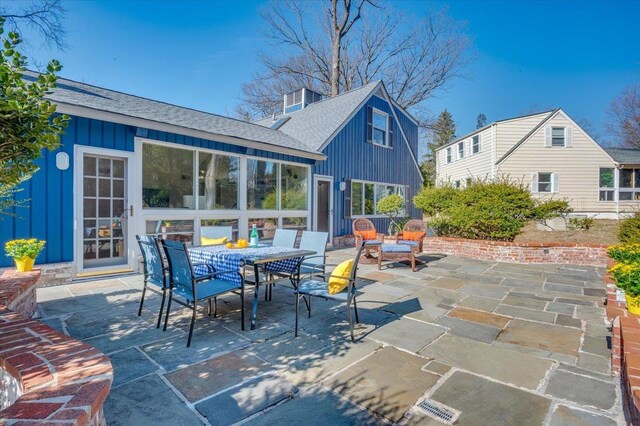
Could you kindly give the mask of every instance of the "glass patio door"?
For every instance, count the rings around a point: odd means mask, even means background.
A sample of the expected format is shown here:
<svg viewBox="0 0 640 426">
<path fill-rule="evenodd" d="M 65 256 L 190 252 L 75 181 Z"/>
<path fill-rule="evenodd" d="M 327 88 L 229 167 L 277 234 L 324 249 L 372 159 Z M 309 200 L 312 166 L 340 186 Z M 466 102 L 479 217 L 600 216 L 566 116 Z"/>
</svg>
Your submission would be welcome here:
<svg viewBox="0 0 640 426">
<path fill-rule="evenodd" d="M 83 154 L 83 165 L 82 204 L 83 258 L 82 263 L 83 269 L 118 266 L 126 265 L 128 261 L 127 254 L 127 220 L 129 213 L 126 196 L 127 180 L 126 173 L 127 159 L 89 154 Z"/>
</svg>

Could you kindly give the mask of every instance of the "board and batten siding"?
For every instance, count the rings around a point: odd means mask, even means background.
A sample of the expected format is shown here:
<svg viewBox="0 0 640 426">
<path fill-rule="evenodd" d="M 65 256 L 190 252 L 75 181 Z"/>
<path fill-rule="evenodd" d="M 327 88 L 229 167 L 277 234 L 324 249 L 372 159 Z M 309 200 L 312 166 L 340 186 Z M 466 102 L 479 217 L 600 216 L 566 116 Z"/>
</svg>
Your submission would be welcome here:
<svg viewBox="0 0 640 426">
<path fill-rule="evenodd" d="M 486 178 L 491 176 L 492 168 L 492 129 L 491 127 L 479 133 L 480 139 L 480 152 L 472 155 L 472 137 L 464 139 L 465 147 L 465 157 L 461 159 L 457 159 L 458 149 L 458 142 L 450 146 L 452 151 L 452 162 L 447 164 L 447 148 L 440 149 L 437 155 L 437 184 L 452 183 L 459 180 L 464 187 L 467 178 Z"/>
<path fill-rule="evenodd" d="M 521 179 L 524 183 L 531 185 L 533 173 L 542 172 L 558 173 L 559 192 L 549 194 L 539 194 L 534 191 L 534 195 L 545 198 L 551 197 L 558 199 L 566 198 L 575 212 L 615 212 L 615 201 L 599 201 L 599 167 L 614 167 L 613 160 L 596 144 L 590 140 L 586 133 L 576 126 L 560 112 L 539 129 L 526 141 L 499 164 L 499 173 L 507 174 L 514 179 Z M 572 127 L 572 147 L 545 147 L 545 130 L 546 126 L 559 127 Z"/>
<path fill-rule="evenodd" d="M 52 152 L 44 150 L 42 158 L 37 161 L 40 169 L 33 177 L 19 186 L 20 190 L 15 196 L 17 200 L 25 201 L 24 207 L 14 208 L 12 214 L 0 220 L 0 242 L 21 238 L 35 238 L 47 241 L 45 248 L 37 259 L 37 263 L 73 262 L 74 232 L 74 197 L 73 193 L 74 181 L 74 145 L 81 145 L 104 148 L 128 152 L 134 152 L 136 134 L 155 140 L 189 146 L 198 147 L 238 154 L 247 154 L 277 160 L 313 164 L 313 160 L 309 160 L 262 150 L 251 150 L 235 145 L 170 133 L 137 128 L 120 124 L 76 116 L 72 116 L 71 120 L 62 137 L 60 147 Z M 61 151 L 69 154 L 70 164 L 68 170 L 62 171 L 56 167 L 56 154 Z M 12 266 L 12 260 L 5 256 L 0 256 L 0 267 Z"/>
<path fill-rule="evenodd" d="M 496 152 L 495 161 L 499 159 L 510 149 L 523 138 L 544 119 L 550 114 L 548 112 L 520 118 L 519 118 L 502 121 L 497 123 L 495 135 L 496 143 Z"/>
<path fill-rule="evenodd" d="M 411 200 L 422 185 L 421 176 L 413 161 L 396 123 L 394 125 L 393 146 L 389 148 L 374 145 L 366 141 L 366 109 L 370 106 L 387 113 L 394 119 L 387 101 L 376 96 L 372 96 L 365 104 L 338 133 L 322 152 L 327 156 L 327 160 L 317 162 L 313 169 L 314 174 L 333 176 L 334 180 L 334 203 L 333 207 L 334 215 L 333 232 L 335 237 L 352 233 L 352 220 L 344 218 L 344 193 L 339 190 L 339 185 L 342 180 L 351 179 L 393 184 L 409 185 L 409 193 L 410 217 L 421 217 L 420 213 L 413 205 Z M 386 232 L 388 225 L 388 218 L 373 218 L 372 221 L 379 231 Z"/>
</svg>

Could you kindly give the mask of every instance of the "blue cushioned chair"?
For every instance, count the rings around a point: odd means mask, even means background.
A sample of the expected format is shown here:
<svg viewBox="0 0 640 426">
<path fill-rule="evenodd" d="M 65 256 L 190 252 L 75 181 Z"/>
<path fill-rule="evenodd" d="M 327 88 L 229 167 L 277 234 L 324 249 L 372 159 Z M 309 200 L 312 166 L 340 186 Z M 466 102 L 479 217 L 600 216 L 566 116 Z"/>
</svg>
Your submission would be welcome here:
<svg viewBox="0 0 640 426">
<path fill-rule="evenodd" d="M 162 244 L 168 260 L 170 281 L 169 298 L 164 327 L 166 331 L 172 299 L 177 295 L 184 300 L 176 299 L 177 303 L 193 309 L 187 345 L 190 346 L 197 312 L 197 303 L 202 300 L 207 300 L 209 304 L 209 315 L 211 315 L 211 299 L 216 305 L 214 309 L 217 311 L 217 297 L 230 292 L 240 295 L 241 303 L 241 329 L 244 330 L 244 286 L 221 279 L 216 279 L 217 275 L 235 273 L 242 277 L 239 271 L 215 271 L 211 265 L 207 265 L 211 273 L 203 275 L 195 275 L 194 266 L 199 266 L 191 263 L 188 253 L 186 244 L 162 240 Z"/>
<path fill-rule="evenodd" d="M 159 248 L 157 239 L 155 237 L 146 235 L 136 235 L 137 240 L 142 254 L 144 267 L 144 284 L 138 312 L 139 317 L 142 311 L 145 297 L 147 289 L 162 295 L 161 303 L 157 323 L 157 328 L 160 327 L 164 305 L 166 298 L 166 294 L 169 287 L 167 273 L 168 269 L 164 264 Z"/>
<path fill-rule="evenodd" d="M 338 266 L 327 264 L 317 265 L 314 269 L 318 271 L 312 273 L 309 279 L 300 283 L 296 288 L 295 292 L 296 298 L 295 309 L 296 313 L 295 324 L 295 336 L 298 337 L 298 328 L 299 308 L 300 300 L 303 299 L 307 307 L 309 318 L 311 315 L 311 306 L 310 302 L 312 297 L 320 297 L 325 299 L 346 302 L 351 339 L 355 341 L 353 326 L 353 321 L 351 311 L 351 304 L 353 303 L 356 324 L 359 322 L 356 299 L 356 279 L 358 264 L 364 248 L 365 244 L 361 243 L 354 259 L 350 275 L 348 279 L 348 287 L 340 293 L 334 294 L 329 294 L 328 284 L 331 274 L 323 272 L 327 266 Z"/>
</svg>

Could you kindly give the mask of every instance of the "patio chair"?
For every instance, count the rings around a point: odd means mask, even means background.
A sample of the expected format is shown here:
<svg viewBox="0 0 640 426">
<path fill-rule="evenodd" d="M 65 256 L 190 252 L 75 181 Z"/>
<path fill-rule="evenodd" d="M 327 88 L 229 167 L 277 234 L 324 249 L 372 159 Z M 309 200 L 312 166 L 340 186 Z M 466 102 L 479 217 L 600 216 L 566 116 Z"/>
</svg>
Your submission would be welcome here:
<svg viewBox="0 0 640 426">
<path fill-rule="evenodd" d="M 275 234 L 273 238 L 272 246 L 277 247 L 284 247 L 291 248 L 295 247 L 295 243 L 297 238 L 298 231 L 297 230 L 277 228 L 275 231 Z"/>
<path fill-rule="evenodd" d="M 147 289 L 162 295 L 161 303 L 156 328 L 160 327 L 167 291 L 169 288 L 169 283 L 167 275 L 168 270 L 163 261 L 160 251 L 157 238 L 152 236 L 144 235 L 136 235 L 137 240 L 143 257 L 144 284 L 138 312 L 138 316 L 141 316 L 145 297 Z"/>
<path fill-rule="evenodd" d="M 378 233 L 373 223 L 369 219 L 359 218 L 354 220 L 352 225 L 353 229 L 353 234 L 355 237 L 355 247 L 360 247 L 365 241 L 365 255 L 371 258 L 370 251 L 377 251 L 379 245 L 383 243 L 385 235 L 382 233 Z"/>
<path fill-rule="evenodd" d="M 176 299 L 176 302 L 193 310 L 187 344 L 190 348 L 197 311 L 198 301 L 208 300 L 209 310 L 211 316 L 211 300 L 213 299 L 215 312 L 217 312 L 217 297 L 230 292 L 240 295 L 241 303 L 241 329 L 244 330 L 244 285 L 231 282 L 215 277 L 224 274 L 237 274 L 241 276 L 238 270 L 216 271 L 211 265 L 207 265 L 211 273 L 203 275 L 195 275 L 194 266 L 199 266 L 191 263 L 188 253 L 186 244 L 162 240 L 162 245 L 168 259 L 170 284 L 168 304 L 164 327 L 166 331 L 172 301 L 175 294 L 185 300 Z"/>
<path fill-rule="evenodd" d="M 423 250 L 423 242 L 426 237 L 427 227 L 426 223 L 422 220 L 418 219 L 411 219 L 405 223 L 401 232 L 396 235 L 396 244 L 401 244 L 410 245 L 416 248 L 416 253 L 421 253 Z"/>
<path fill-rule="evenodd" d="M 353 321 L 351 311 L 351 304 L 353 303 L 356 323 L 359 323 L 356 298 L 356 279 L 358 264 L 364 248 L 366 244 L 362 243 L 359 247 L 353 262 L 347 285 L 346 289 L 336 294 L 329 293 L 329 282 L 330 277 L 341 278 L 345 277 L 334 276 L 329 273 L 321 272 L 328 266 L 338 266 L 331 264 L 316 265 L 317 272 L 314 272 L 307 281 L 300 282 L 295 291 L 296 299 L 295 309 L 296 313 L 295 322 L 295 336 L 298 337 L 299 309 L 300 299 L 304 299 L 308 312 L 308 317 L 311 317 L 311 297 L 318 297 L 323 298 L 326 300 L 346 301 L 351 340 L 355 341 L 353 326 Z"/>
<path fill-rule="evenodd" d="M 228 241 L 233 241 L 233 228 L 230 226 L 202 226 L 200 230 L 200 236 L 202 237 L 215 239 L 220 238 L 226 237 Z"/>
</svg>

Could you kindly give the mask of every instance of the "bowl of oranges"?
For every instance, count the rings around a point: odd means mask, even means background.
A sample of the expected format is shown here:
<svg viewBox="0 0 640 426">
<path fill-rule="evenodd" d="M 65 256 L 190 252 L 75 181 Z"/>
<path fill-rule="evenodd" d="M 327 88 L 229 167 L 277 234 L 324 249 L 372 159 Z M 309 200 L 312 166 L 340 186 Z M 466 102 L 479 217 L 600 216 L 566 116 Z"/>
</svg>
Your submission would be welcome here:
<svg viewBox="0 0 640 426">
<path fill-rule="evenodd" d="M 241 249 L 249 247 L 248 241 L 245 239 L 239 239 L 236 243 L 230 242 L 226 243 L 226 248 L 229 249 Z"/>
</svg>

